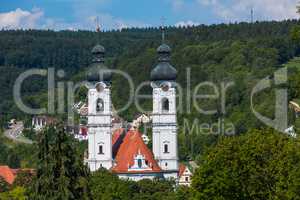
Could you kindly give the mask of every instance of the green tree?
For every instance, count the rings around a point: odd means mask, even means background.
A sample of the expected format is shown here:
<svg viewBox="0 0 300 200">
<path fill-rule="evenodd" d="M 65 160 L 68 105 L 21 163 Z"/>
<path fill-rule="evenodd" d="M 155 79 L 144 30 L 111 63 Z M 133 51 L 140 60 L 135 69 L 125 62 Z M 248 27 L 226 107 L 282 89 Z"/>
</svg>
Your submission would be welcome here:
<svg viewBox="0 0 300 200">
<path fill-rule="evenodd" d="M 294 26 L 293 26 L 290 31 L 290 38 L 296 42 L 298 42 L 299 44 L 300 40 L 300 25 L 298 24 Z M 297 13 L 300 14 L 300 6 L 298 3 L 297 8 Z"/>
<path fill-rule="evenodd" d="M 35 178 L 30 198 L 35 200 L 54 199 L 74 200 L 81 199 L 81 200 L 90 199 L 90 193 L 88 183 L 89 173 L 86 166 L 83 163 L 83 157 L 78 150 L 77 144 L 73 138 L 67 133 L 62 125 L 58 125 L 54 127 L 52 126 L 45 129 L 41 136 L 39 144 L 39 161 Z"/>
<path fill-rule="evenodd" d="M 35 140 L 34 141 L 36 140 L 36 136 L 37 134 L 34 130 L 33 128 L 29 129 L 24 129 L 23 131 L 23 135 L 27 138 L 31 140 Z"/>
<path fill-rule="evenodd" d="M 300 156 L 299 147 L 300 143 L 299 139 L 294 139 L 269 129 L 267 130 L 254 130 L 242 136 L 236 137 L 228 137 L 223 139 L 213 148 L 209 152 L 205 158 L 205 162 L 196 170 L 192 180 L 192 188 L 194 192 L 193 199 L 222 199 L 226 200 L 239 199 L 293 199 L 300 199 L 300 186 L 299 182 L 300 178 Z"/>
<path fill-rule="evenodd" d="M 0 193 L 0 199 L 3 200 L 27 200 L 28 198 L 25 193 L 25 188 L 21 187 L 17 187 L 12 190 L 4 193 Z"/>
<path fill-rule="evenodd" d="M 3 192 L 4 192 L 8 191 L 10 187 L 8 183 L 4 180 L 5 179 L 0 176 L 0 193 Z"/>
<path fill-rule="evenodd" d="M 192 193 L 190 188 L 186 186 L 179 186 L 176 190 L 176 200 L 187 200 L 191 198 Z"/>
<path fill-rule="evenodd" d="M 188 193 L 181 188 L 177 196 L 177 194 L 174 187 L 175 183 L 173 181 L 169 181 L 157 179 L 152 180 L 146 179 L 137 182 L 128 180 L 119 179 L 118 176 L 104 169 L 101 169 L 92 174 L 89 182 L 92 194 L 92 198 L 95 200 L 142 200 L 171 200 L 178 199 L 182 200 L 181 197 Z"/>
<path fill-rule="evenodd" d="M 104 169 L 100 169 L 92 174 L 89 182 L 91 190 L 92 198 L 95 200 L 103 200 L 101 199 L 110 200 L 128 200 L 132 198 L 132 193 L 134 193 L 130 186 L 133 183 L 129 181 L 125 181 L 121 180 L 115 175 L 111 173 Z"/>
<path fill-rule="evenodd" d="M 148 199 L 151 200 L 162 200 L 160 199 L 168 200 L 175 199 L 176 195 L 175 197 L 174 186 L 175 182 L 157 179 L 151 180 L 147 179 L 143 179 L 143 180 L 137 182 L 137 189 L 135 194 L 134 195 L 133 199 L 136 200 Z"/>
<path fill-rule="evenodd" d="M 19 170 L 13 184 L 14 189 L 16 187 L 20 187 L 29 188 L 31 185 L 34 177 L 34 173 L 30 171 L 24 170 Z"/>
</svg>

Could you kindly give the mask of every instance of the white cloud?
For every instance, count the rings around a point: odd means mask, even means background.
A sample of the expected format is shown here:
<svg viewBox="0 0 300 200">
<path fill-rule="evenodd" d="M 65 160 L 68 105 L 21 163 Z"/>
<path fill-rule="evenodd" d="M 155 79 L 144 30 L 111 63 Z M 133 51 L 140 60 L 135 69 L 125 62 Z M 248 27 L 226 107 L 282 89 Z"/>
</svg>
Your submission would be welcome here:
<svg viewBox="0 0 300 200">
<path fill-rule="evenodd" d="M 0 28 L 7 28 L 11 29 L 20 28 L 36 28 L 37 25 L 39 20 L 43 17 L 44 14 L 43 11 L 37 8 L 32 9 L 32 11 L 23 10 L 19 8 L 16 9 L 16 10 L 8 12 L 2 13 L 0 13 Z"/>
<path fill-rule="evenodd" d="M 215 5 L 217 2 L 217 0 L 198 0 L 198 2 L 204 5 Z"/>
<path fill-rule="evenodd" d="M 181 10 L 183 8 L 185 4 L 184 0 L 171 0 L 170 2 L 172 6 L 172 9 L 176 11 Z"/>
<path fill-rule="evenodd" d="M 281 20 L 286 19 L 297 18 L 298 16 L 296 12 L 296 6 L 299 0 L 231 0 L 230 2 L 224 3 L 224 1 L 218 0 L 196 0 L 200 5 L 204 6 L 211 7 L 214 13 L 220 17 L 226 20 L 234 21 L 238 21 L 250 19 L 250 11 L 252 7 L 254 11 L 254 15 L 255 19 L 260 20 Z"/>
<path fill-rule="evenodd" d="M 22 10 L 21 8 L 16 8 L 18 9 L 8 12 L 0 13 L 0 29 L 4 28 L 7 29 L 15 29 L 24 28 L 26 29 L 31 28 L 42 29 L 65 30 L 95 30 L 96 26 L 95 19 L 98 15 L 103 30 L 119 29 L 131 27 L 146 27 L 150 25 L 137 20 L 127 20 L 115 17 L 111 15 L 106 13 L 102 13 L 94 12 L 94 15 L 90 14 L 76 19 L 72 22 L 66 22 L 66 20 L 62 18 L 48 18 L 44 16 L 44 12 L 39 8 L 35 8 L 30 11 L 26 10 Z"/>
<path fill-rule="evenodd" d="M 111 15 L 106 13 L 102 13 L 97 15 L 91 16 L 87 18 L 87 21 L 83 22 L 85 24 L 89 26 L 91 30 L 92 29 L 95 29 L 95 25 L 96 25 L 95 21 L 96 17 L 99 17 L 101 28 L 101 29 L 105 30 L 118 29 L 134 27 L 148 27 L 152 25 L 147 24 L 137 20 L 127 20 L 115 17 Z"/>
<path fill-rule="evenodd" d="M 175 24 L 176 27 L 188 27 L 200 25 L 201 24 L 190 20 L 187 21 L 180 21 Z"/>
</svg>

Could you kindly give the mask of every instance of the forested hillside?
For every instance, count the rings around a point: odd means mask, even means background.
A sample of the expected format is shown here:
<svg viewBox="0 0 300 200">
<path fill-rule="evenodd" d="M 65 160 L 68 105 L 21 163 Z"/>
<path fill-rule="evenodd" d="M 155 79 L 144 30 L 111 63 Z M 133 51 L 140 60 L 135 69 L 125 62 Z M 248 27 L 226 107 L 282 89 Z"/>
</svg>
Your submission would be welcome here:
<svg viewBox="0 0 300 200">
<path fill-rule="evenodd" d="M 260 79 L 271 75 L 285 63 L 294 57 L 300 54 L 300 43 L 290 37 L 291 30 L 299 21 L 283 21 L 281 22 L 264 22 L 214 25 L 183 28 L 167 27 L 166 41 L 172 48 L 172 64 L 178 71 L 178 82 L 183 88 L 184 95 L 187 91 L 187 68 L 191 69 L 191 91 L 199 83 L 209 81 L 217 84 L 233 82 L 235 84 L 226 92 L 226 113 L 221 112 L 220 99 L 198 102 L 204 109 L 217 109 L 217 114 L 211 115 L 201 115 L 191 104 L 191 113 L 185 109 L 178 113 L 180 133 L 184 133 L 184 121 L 187 120 L 192 125 L 195 119 L 200 123 L 217 123 L 219 119 L 234 125 L 237 134 L 245 133 L 249 128 L 258 128 L 264 126 L 254 116 L 250 109 L 250 94 L 253 87 Z M 123 70 L 132 76 L 136 86 L 140 83 L 150 79 L 150 72 L 157 60 L 156 49 L 161 41 L 160 30 L 156 27 L 146 29 L 126 29 L 101 33 L 82 31 L 62 31 L 58 32 L 33 30 L 0 31 L 0 97 L 0 110 L 2 123 L 10 117 L 24 118 L 26 115 L 18 111 L 12 100 L 12 87 L 18 74 L 28 69 L 53 67 L 67 71 L 65 80 L 74 80 L 79 81 L 85 79 L 85 73 L 91 61 L 91 49 L 97 42 L 106 47 L 106 63 L 110 68 Z M 216 141 L 217 135 L 200 135 L 189 131 L 189 137 L 193 137 L 193 144 L 180 134 L 180 157 L 185 160 L 189 157 L 195 157 L 204 151 L 208 145 Z M 35 107 L 46 104 L 45 92 L 47 87 L 45 78 L 34 77 L 33 79 L 26 80 L 23 89 L 24 98 L 28 104 Z M 128 85 L 120 76 L 114 76 L 112 90 L 113 103 L 116 108 L 123 106 L 128 98 Z M 256 109 L 265 115 L 273 117 L 274 91 L 270 90 L 256 97 L 255 103 Z M 296 68 L 290 67 L 290 99 L 299 98 L 299 88 L 295 82 L 299 81 L 300 73 Z M 129 109 L 119 114 L 129 121 L 138 112 L 135 106 L 131 105 Z M 151 110 L 151 100 L 143 101 L 143 105 L 146 110 Z M 145 87 L 142 92 L 151 94 L 150 87 Z M 203 89 L 204 94 L 211 92 L 207 87 Z M 186 108 L 187 100 L 183 100 L 184 108 Z"/>
</svg>

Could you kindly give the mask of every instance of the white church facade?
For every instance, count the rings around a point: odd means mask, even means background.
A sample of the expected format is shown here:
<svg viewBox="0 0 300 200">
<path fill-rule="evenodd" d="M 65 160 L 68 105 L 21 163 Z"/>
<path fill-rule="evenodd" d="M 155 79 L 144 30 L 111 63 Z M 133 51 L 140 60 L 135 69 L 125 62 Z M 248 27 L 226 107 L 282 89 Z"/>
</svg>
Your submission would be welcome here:
<svg viewBox="0 0 300 200">
<path fill-rule="evenodd" d="M 94 57 L 88 76 L 89 83 L 88 90 L 88 157 L 86 161 L 91 171 L 95 171 L 101 168 L 105 168 L 116 174 L 121 178 L 136 180 L 136 181 L 147 178 L 152 179 L 156 177 L 162 178 L 179 180 L 179 164 L 177 134 L 176 99 L 176 91 L 175 84 L 177 73 L 176 69 L 171 66 L 170 61 L 171 48 L 167 45 L 163 43 L 157 50 L 159 55 L 158 64 L 151 72 L 151 85 L 153 89 L 152 134 L 152 150 L 150 150 L 143 140 L 142 135 L 139 131 L 134 129 L 128 130 L 121 128 L 112 131 L 112 116 L 111 83 L 112 74 L 104 64 L 104 58 L 105 50 L 103 46 L 97 45 L 93 48 L 92 53 Z"/>
</svg>

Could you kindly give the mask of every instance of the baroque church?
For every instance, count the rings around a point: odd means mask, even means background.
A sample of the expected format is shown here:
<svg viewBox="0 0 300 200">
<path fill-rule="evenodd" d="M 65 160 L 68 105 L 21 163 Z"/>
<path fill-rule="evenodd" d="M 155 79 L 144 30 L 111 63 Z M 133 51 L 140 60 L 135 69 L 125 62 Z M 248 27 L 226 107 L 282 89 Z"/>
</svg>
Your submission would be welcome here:
<svg viewBox="0 0 300 200">
<path fill-rule="evenodd" d="M 92 50 L 93 60 L 88 73 L 88 79 L 89 83 L 88 90 L 87 116 L 88 138 L 88 157 L 86 161 L 91 171 L 95 171 L 101 168 L 105 168 L 116 174 L 121 178 L 129 179 L 137 181 L 142 179 L 165 178 L 167 179 L 172 178 L 178 181 L 183 173 L 188 173 L 185 166 L 179 164 L 178 153 L 177 130 L 176 107 L 176 82 L 177 71 L 170 63 L 171 48 L 164 43 L 157 48 L 158 56 L 158 64 L 153 69 L 150 76 L 153 93 L 152 131 L 152 151 L 144 142 L 141 133 L 136 129 L 132 129 L 128 130 L 124 128 L 112 129 L 112 102 L 111 95 L 112 75 L 109 69 L 105 66 L 104 61 L 105 48 L 100 45 L 96 45 Z M 187 182 L 189 182 L 188 178 L 184 178 Z"/>
</svg>

